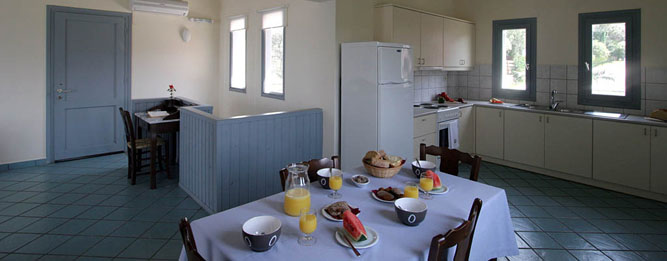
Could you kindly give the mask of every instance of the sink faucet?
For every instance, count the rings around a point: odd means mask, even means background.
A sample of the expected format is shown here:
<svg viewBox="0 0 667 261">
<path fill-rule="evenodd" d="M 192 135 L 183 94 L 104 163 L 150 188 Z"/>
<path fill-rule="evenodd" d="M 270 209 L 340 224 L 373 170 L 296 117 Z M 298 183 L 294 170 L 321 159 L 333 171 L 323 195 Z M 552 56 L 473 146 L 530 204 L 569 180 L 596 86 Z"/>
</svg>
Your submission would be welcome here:
<svg viewBox="0 0 667 261">
<path fill-rule="evenodd" d="M 557 92 L 556 90 L 552 90 L 551 93 L 550 100 L 550 104 L 549 109 L 555 111 L 557 110 L 559 105 L 561 101 L 556 101 L 555 98 L 556 100 L 555 94 L 556 96 Z"/>
</svg>

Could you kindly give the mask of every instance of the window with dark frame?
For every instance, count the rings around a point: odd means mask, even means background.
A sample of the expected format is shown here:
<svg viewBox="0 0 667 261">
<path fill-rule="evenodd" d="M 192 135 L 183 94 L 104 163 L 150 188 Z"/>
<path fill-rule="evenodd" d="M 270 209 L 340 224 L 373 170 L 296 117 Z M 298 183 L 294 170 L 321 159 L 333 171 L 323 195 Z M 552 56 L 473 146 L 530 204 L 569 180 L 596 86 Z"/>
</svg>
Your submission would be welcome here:
<svg viewBox="0 0 667 261">
<path fill-rule="evenodd" d="M 493 22 L 493 34 L 492 38 L 493 44 L 493 72 L 493 87 L 492 92 L 494 97 L 501 98 L 531 101 L 536 101 L 536 30 L 536 18 L 524 18 L 522 19 L 498 20 Z"/>
<path fill-rule="evenodd" d="M 578 104 L 585 105 L 631 109 L 641 109 L 641 73 L 640 50 L 641 42 L 640 31 L 641 13 L 640 9 L 589 13 L 579 14 L 579 41 Z"/>
<path fill-rule="evenodd" d="M 246 19 L 245 15 L 244 16 L 232 18 L 230 22 L 230 90 L 246 93 Z"/>
<path fill-rule="evenodd" d="M 284 77 L 285 59 L 285 46 L 286 8 L 281 8 L 268 11 L 262 12 L 262 96 L 279 99 L 284 99 L 285 95 Z"/>
</svg>

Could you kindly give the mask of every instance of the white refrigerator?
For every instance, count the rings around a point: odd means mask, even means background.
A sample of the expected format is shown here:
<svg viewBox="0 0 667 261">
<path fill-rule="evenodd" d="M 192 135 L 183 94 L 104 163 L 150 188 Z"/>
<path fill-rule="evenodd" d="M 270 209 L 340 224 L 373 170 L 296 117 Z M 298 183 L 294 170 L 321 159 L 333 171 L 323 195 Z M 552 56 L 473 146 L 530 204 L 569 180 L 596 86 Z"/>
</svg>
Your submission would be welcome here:
<svg viewBox="0 0 667 261">
<path fill-rule="evenodd" d="M 409 45 L 377 42 L 361 42 L 359 43 L 343 43 L 341 49 L 341 166 L 344 171 L 349 171 L 361 166 L 363 157 L 368 150 L 383 150 L 389 154 L 400 156 L 410 162 L 413 155 L 413 77 L 412 50 Z"/>
</svg>

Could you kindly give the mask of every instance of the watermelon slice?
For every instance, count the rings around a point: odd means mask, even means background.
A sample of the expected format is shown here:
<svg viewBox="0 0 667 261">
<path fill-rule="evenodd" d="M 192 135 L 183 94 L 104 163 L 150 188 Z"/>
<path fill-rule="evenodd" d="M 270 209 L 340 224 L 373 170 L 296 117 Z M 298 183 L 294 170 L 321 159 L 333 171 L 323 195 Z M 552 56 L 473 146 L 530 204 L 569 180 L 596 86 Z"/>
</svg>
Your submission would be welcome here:
<svg viewBox="0 0 667 261">
<path fill-rule="evenodd" d="M 426 174 L 427 176 L 432 177 L 433 181 L 433 190 L 437 190 L 442 188 L 442 184 L 440 179 L 439 176 L 432 171 L 431 170 L 427 170 Z"/>
<path fill-rule="evenodd" d="M 354 215 L 349 209 L 343 213 L 343 226 L 345 230 L 352 239 L 357 242 L 367 240 L 367 234 L 363 225 L 356 215 Z"/>
</svg>

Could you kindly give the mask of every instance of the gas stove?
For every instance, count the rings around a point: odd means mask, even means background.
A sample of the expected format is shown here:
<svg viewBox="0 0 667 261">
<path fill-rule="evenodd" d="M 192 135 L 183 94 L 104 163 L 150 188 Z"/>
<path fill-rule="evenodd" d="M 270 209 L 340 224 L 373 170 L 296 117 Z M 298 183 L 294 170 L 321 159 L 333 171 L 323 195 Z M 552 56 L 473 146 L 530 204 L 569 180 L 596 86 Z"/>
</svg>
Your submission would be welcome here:
<svg viewBox="0 0 667 261">
<path fill-rule="evenodd" d="M 458 107 L 449 107 L 448 105 L 435 103 L 422 103 L 418 104 L 414 104 L 413 107 L 418 108 L 426 109 L 437 110 L 437 121 L 438 123 L 446 121 L 455 120 L 460 117 L 460 112 Z"/>
</svg>

